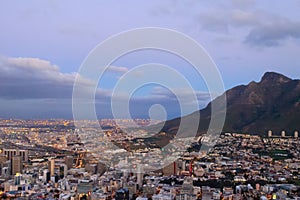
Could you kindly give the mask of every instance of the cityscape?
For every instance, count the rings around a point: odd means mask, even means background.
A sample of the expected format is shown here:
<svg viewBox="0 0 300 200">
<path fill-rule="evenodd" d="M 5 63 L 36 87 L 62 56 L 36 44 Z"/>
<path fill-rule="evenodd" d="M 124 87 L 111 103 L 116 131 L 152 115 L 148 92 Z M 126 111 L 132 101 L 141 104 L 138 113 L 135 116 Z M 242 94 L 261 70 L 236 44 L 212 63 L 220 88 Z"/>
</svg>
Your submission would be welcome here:
<svg viewBox="0 0 300 200">
<path fill-rule="evenodd" d="M 0 6 L 0 200 L 300 200 L 300 26 L 300 0 L 220 0 L 216 1 L 182 0 L 129 0 L 125 1 L 33 0 L 20 1 L 12 0 L 2 0 Z"/>
<path fill-rule="evenodd" d="M 70 120 L 5 120 L 1 119 L 1 158 L 0 162 L 1 172 L 1 198 L 38 199 L 108 199 L 151 198 L 156 200 L 165 199 L 260 199 L 297 199 L 299 195 L 299 175 L 300 158 L 298 153 L 300 149 L 298 132 L 290 133 L 283 132 L 274 134 L 270 129 L 264 136 L 235 133 L 227 133 L 221 134 L 213 148 L 209 151 L 199 151 L 200 147 L 206 140 L 205 136 L 194 137 L 192 143 L 179 159 L 161 169 L 149 172 L 139 172 L 130 169 L 125 161 L 114 161 L 110 159 L 118 155 L 122 156 L 122 152 L 118 151 L 112 152 L 101 148 L 101 158 L 97 159 L 87 150 L 74 129 L 74 123 Z M 102 132 L 113 141 L 133 140 L 141 134 L 131 135 L 129 139 L 112 120 L 108 119 L 97 122 L 104 128 Z M 132 152 L 155 153 L 155 148 L 147 147 L 141 139 Z M 92 132 L 97 130 L 93 121 L 82 121 Z M 128 125 L 133 124 L 132 120 L 116 120 Z M 147 125 L 147 121 L 140 119 L 139 123 Z M 187 142 L 182 141 L 179 145 L 186 146 Z"/>
</svg>

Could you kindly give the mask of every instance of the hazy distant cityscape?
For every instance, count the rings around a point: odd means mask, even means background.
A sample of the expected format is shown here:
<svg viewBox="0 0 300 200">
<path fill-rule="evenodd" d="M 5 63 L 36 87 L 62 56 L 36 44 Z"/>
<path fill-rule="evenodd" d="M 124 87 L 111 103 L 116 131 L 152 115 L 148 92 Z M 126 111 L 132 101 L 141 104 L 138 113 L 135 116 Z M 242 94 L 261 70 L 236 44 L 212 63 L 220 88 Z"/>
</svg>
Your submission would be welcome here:
<svg viewBox="0 0 300 200">
<path fill-rule="evenodd" d="M 142 199 L 151 198 L 155 200 L 168 199 L 260 199 L 296 199 L 300 192 L 299 187 L 300 176 L 299 172 L 300 160 L 299 153 L 300 149 L 298 131 L 288 134 L 283 131 L 279 133 L 274 133 L 270 130 L 262 136 L 236 133 L 224 133 L 218 138 L 215 147 L 209 151 L 199 151 L 201 146 L 206 140 L 205 135 L 194 138 L 191 146 L 182 139 L 182 143 L 177 145 L 186 148 L 179 159 L 159 170 L 138 173 L 129 167 L 137 167 L 138 163 L 133 165 L 133 161 L 122 160 L 122 151 L 106 152 L 105 148 L 97 149 L 99 157 L 95 158 L 85 147 L 75 129 L 72 121 L 66 120 L 7 120 L 1 119 L 0 124 L 1 143 L 0 148 L 1 198 L 36 199 Z M 111 120 L 107 119 L 98 121 L 102 128 L 102 133 L 112 141 L 128 141 L 132 141 L 136 138 L 140 138 L 141 134 L 127 136 L 117 125 L 116 121 L 130 127 L 134 123 L 147 124 L 147 120 Z M 138 142 L 127 148 L 133 153 L 147 153 L 152 152 L 155 156 L 156 148 L 152 148 L 144 143 L 143 139 L 139 139 Z M 86 120 L 81 122 L 89 128 L 90 134 L 95 133 L 100 134 L 97 129 L 96 122 Z M 111 158 L 120 156 L 120 160 L 115 160 Z M 149 161 L 154 165 L 157 160 Z"/>
</svg>

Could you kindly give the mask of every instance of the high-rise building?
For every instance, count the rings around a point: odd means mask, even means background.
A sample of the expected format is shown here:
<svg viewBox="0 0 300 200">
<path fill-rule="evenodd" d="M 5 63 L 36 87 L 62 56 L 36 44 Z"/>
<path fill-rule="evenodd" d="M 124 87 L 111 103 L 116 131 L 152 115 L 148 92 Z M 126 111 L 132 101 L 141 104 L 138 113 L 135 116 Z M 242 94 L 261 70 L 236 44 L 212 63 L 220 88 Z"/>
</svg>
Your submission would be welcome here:
<svg viewBox="0 0 300 200">
<path fill-rule="evenodd" d="M 13 156 L 11 160 L 11 175 L 16 175 L 18 173 L 22 173 L 23 167 L 22 160 L 21 156 Z"/>
<path fill-rule="evenodd" d="M 2 154 L 2 156 L 5 156 L 7 160 L 10 160 L 10 175 L 16 175 L 16 173 L 22 173 L 23 167 L 23 162 L 28 162 L 28 150 L 12 149 L 3 149 Z"/>
<path fill-rule="evenodd" d="M 3 149 L 3 150 L 2 154 L 6 156 L 8 160 L 11 160 L 13 156 L 20 156 L 22 160 L 22 162 L 28 162 L 28 150 L 11 149 L 10 149 Z"/>
<path fill-rule="evenodd" d="M 0 175 L 2 175 L 2 170 L 5 166 L 4 165 L 7 160 L 7 157 L 3 155 L 0 155 Z"/>
<path fill-rule="evenodd" d="M 284 131 L 281 132 L 281 137 L 286 137 L 286 132 Z"/>
<path fill-rule="evenodd" d="M 143 182 L 143 176 L 144 174 L 142 165 L 138 165 L 137 170 L 137 183 L 139 187 L 139 189 L 142 188 Z"/>
<path fill-rule="evenodd" d="M 55 165 L 55 161 L 52 157 L 48 162 L 48 169 L 50 173 L 51 178 L 53 176 L 54 176 Z"/>
<path fill-rule="evenodd" d="M 61 164 L 59 169 L 60 169 L 59 175 L 61 179 L 62 179 L 67 176 L 68 168 L 66 164 Z"/>
<path fill-rule="evenodd" d="M 268 133 L 268 137 L 272 137 L 272 130 L 269 130 Z"/>
<path fill-rule="evenodd" d="M 45 169 L 43 172 L 43 180 L 46 184 L 47 183 L 50 181 L 50 173 L 48 169 Z"/>
<path fill-rule="evenodd" d="M 297 138 L 298 138 L 298 131 L 295 131 L 294 133 L 294 137 Z"/>
<path fill-rule="evenodd" d="M 66 164 L 68 169 L 74 168 L 73 167 L 73 156 L 66 156 L 65 159 L 65 164 Z"/>
</svg>

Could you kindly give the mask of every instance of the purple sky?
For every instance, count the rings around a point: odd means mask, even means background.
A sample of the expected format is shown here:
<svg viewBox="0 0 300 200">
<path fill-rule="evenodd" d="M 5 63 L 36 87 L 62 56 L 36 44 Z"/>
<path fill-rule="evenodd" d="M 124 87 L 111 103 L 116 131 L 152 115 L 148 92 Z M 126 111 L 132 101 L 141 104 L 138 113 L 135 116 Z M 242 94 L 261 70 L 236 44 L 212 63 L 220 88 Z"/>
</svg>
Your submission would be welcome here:
<svg viewBox="0 0 300 200">
<path fill-rule="evenodd" d="M 223 78 L 226 90 L 240 84 L 246 84 L 252 80 L 259 81 L 265 71 L 274 71 L 282 73 L 292 78 L 300 78 L 300 61 L 299 57 L 300 47 L 300 0 L 285 1 L 277 0 L 262 1 L 246 0 L 226 0 L 215 3 L 211 1 L 186 0 L 118 1 L 57 1 L 53 0 L 43 1 L 18 1 L 10 0 L 1 2 L 0 9 L 0 24 L 1 28 L 0 41 L 0 117 L 33 118 L 72 118 L 71 97 L 74 78 L 83 60 L 95 46 L 110 36 L 129 29 L 153 26 L 173 29 L 184 33 L 193 38 L 205 48 L 217 65 Z M 137 65 L 152 62 L 164 63 L 183 73 L 190 81 L 197 94 L 200 106 L 204 106 L 209 100 L 203 80 L 195 76 L 186 63 L 178 58 L 161 52 L 146 51 L 137 52 L 121 58 L 115 62 L 102 80 L 99 108 L 99 117 L 111 117 L 107 103 L 110 97 L 110 91 L 120 76 Z M 132 116 L 137 117 L 145 117 L 150 106 L 156 102 L 166 106 L 169 118 L 180 115 L 177 102 L 167 90 L 159 90 L 156 86 L 139 91 L 136 98 L 132 100 L 134 105 Z M 82 80 L 82 84 L 89 84 L 87 80 Z"/>
</svg>

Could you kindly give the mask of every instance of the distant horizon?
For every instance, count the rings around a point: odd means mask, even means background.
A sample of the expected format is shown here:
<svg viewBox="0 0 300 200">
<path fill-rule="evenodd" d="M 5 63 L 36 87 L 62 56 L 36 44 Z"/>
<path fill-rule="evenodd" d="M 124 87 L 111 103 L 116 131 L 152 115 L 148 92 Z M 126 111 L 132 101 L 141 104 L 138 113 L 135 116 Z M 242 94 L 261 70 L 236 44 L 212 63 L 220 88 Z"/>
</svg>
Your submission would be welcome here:
<svg viewBox="0 0 300 200">
<path fill-rule="evenodd" d="M 72 117 L 60 118 L 61 117 L 53 118 L 29 118 L 23 117 L 25 118 L 15 117 L 6 117 L 0 116 L 0 120 L 7 120 L 11 119 L 16 120 L 67 120 L 74 121 L 74 118 Z M 148 120 L 152 118 L 141 117 L 137 116 L 138 117 L 128 118 L 119 118 L 117 119 L 112 116 L 110 118 L 100 117 L 99 116 L 97 120 L 103 120 L 107 119 L 108 120 L 112 119 L 119 120 L 125 119 L 126 120 L 135 120 L 137 119 Z M 173 117 L 169 118 L 167 118 L 167 120 L 171 120 L 173 119 L 182 117 L 193 113 L 194 112 L 204 109 L 211 101 L 209 101 L 205 106 L 197 110 L 195 110 L 187 114 Z M 261 78 L 267 73 L 273 73 L 277 74 L 282 75 L 293 80 L 300 80 L 300 79 L 295 79 L 287 76 L 278 72 L 272 71 L 266 71 L 261 77 L 258 81 L 254 81 L 257 82 L 261 81 Z M 238 86 L 243 85 L 247 85 L 252 82 L 255 80 L 251 81 L 246 84 L 242 84 L 234 86 L 233 87 L 226 90 L 226 92 L 231 89 Z M 95 120 L 87 119 L 79 119 L 82 120 L 88 120 L 93 121 Z M 153 120 L 164 121 L 164 120 L 157 119 L 153 119 Z"/>
<path fill-rule="evenodd" d="M 282 131 L 273 131 L 274 130 L 270 129 L 268 130 L 273 132 L 271 133 L 273 134 L 269 135 L 268 131 L 263 134 L 268 137 L 294 137 L 295 132 L 298 132 L 298 134 L 300 130 L 289 131 L 285 131 L 283 128 Z M 50 120 L 57 121 L 65 121 L 63 120 L 71 121 L 75 121 L 72 119 L 34 119 L 10 119 L 0 118 L 0 122 L 2 120 L 15 120 L 34 121 L 52 121 Z M 225 130 L 220 133 L 222 134 L 235 134 L 242 135 L 246 134 L 253 135 L 262 136 L 262 134 L 260 133 L 242 132 L 229 132 Z M 106 119 L 99 119 L 96 121 L 107 120 L 117 120 L 115 121 L 122 120 L 133 120 L 131 121 L 138 120 L 150 120 L 148 119 L 120 119 L 108 118 Z M 90 122 L 95 120 L 86 120 L 79 120 L 81 121 L 88 121 Z M 282 136 L 282 132 L 283 130 L 285 132 L 285 136 Z M 157 121 L 157 123 L 163 122 L 161 121 Z"/>
</svg>

